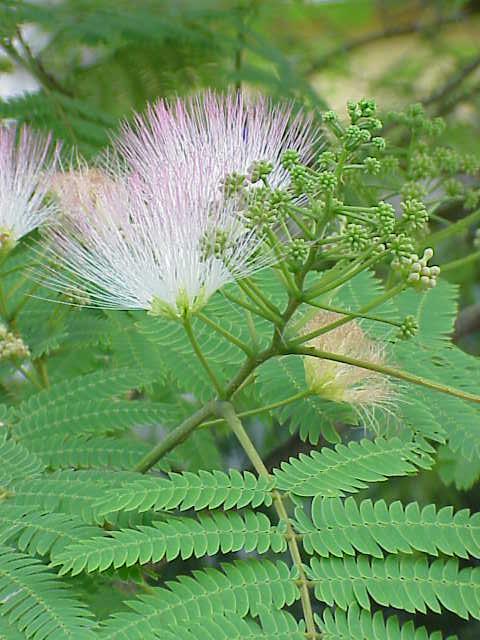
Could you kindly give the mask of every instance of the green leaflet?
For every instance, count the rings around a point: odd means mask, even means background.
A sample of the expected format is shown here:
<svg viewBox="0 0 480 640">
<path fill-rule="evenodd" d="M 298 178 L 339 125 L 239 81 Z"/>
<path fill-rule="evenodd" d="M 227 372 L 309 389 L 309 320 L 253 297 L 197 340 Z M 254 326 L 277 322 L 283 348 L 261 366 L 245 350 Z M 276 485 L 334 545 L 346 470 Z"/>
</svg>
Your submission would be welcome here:
<svg viewBox="0 0 480 640">
<path fill-rule="evenodd" d="M 440 553 L 466 558 L 470 555 L 476 558 L 480 557 L 480 513 L 470 515 L 469 510 L 463 509 L 454 514 L 452 507 L 444 507 L 438 510 L 433 503 L 420 509 L 417 503 L 410 503 L 405 507 L 397 501 L 387 505 L 382 499 L 374 503 L 370 500 L 364 500 L 358 505 L 354 498 L 348 497 L 344 502 L 338 498 L 327 498 L 315 497 L 312 506 L 312 523 L 299 508 L 296 515 L 298 519 L 297 530 L 304 535 L 302 540 L 305 551 L 310 554 L 316 553 L 324 557 L 349 555 L 353 555 L 357 552 L 383 558 L 385 551 L 389 553 L 409 553 L 419 551 L 436 556 Z"/>
<path fill-rule="evenodd" d="M 86 523 L 103 525 L 105 521 L 115 525 L 121 517 L 117 514 L 106 514 L 100 517 L 95 508 L 95 504 L 103 492 L 116 485 L 126 477 L 138 477 L 138 475 L 118 472 L 109 472 L 96 470 L 91 474 L 85 471 L 61 471 L 48 475 L 41 476 L 33 482 L 29 479 L 21 480 L 14 483 L 10 500 L 13 505 L 20 506 L 32 506 L 53 512 L 58 511 L 69 514 L 76 515 Z M 130 514 L 131 522 L 136 522 L 135 513 Z"/>
<path fill-rule="evenodd" d="M 168 588 L 160 587 L 152 588 L 152 595 L 142 595 L 128 604 L 135 612 L 115 614 L 104 622 L 99 633 L 100 640 L 150 640 L 157 637 L 156 633 L 167 624 L 181 624 L 185 621 L 203 616 L 211 616 L 225 612 L 231 612 L 243 617 L 250 613 L 256 617 L 262 606 L 275 610 L 291 604 L 299 598 L 294 571 L 282 562 L 251 558 L 223 564 L 221 570 L 211 568 L 193 571 L 192 576 L 181 576 L 167 583 Z"/>
<path fill-rule="evenodd" d="M 16 436 L 28 443 L 28 439 L 55 434 L 59 437 L 67 435 L 106 434 L 124 431 L 136 425 L 147 425 L 159 423 L 174 425 L 182 421 L 184 414 L 181 408 L 175 405 L 166 403 L 152 403 L 147 401 L 103 400 L 91 400 L 57 405 L 53 407 L 39 409 L 34 413 L 23 418 L 15 427 Z"/>
<path fill-rule="evenodd" d="M 99 514 L 111 513 L 122 510 L 128 511 L 134 509 L 141 512 L 151 509 L 155 511 L 178 509 L 183 510 L 191 509 L 200 510 L 207 508 L 214 509 L 223 506 L 224 510 L 249 506 L 255 507 L 265 504 L 269 506 L 272 502 L 270 494 L 275 484 L 274 478 L 257 477 L 248 471 L 241 473 L 233 469 L 228 474 L 218 471 L 209 472 L 201 470 L 196 474 L 190 472 L 169 473 L 169 478 L 139 477 L 121 486 L 117 486 L 106 493 L 94 506 Z"/>
<path fill-rule="evenodd" d="M 441 605 L 447 609 L 466 619 L 470 616 L 480 620 L 480 568 L 459 569 L 457 560 L 436 559 L 430 566 L 425 558 L 388 556 L 384 559 L 370 559 L 364 555 L 359 557 L 312 559 L 308 571 L 309 578 L 315 583 L 315 597 L 330 606 L 336 604 L 342 609 L 346 610 L 352 601 L 357 601 L 362 608 L 370 610 L 370 598 L 383 606 L 391 606 L 411 612 L 419 611 L 424 613 L 429 609 L 437 613 L 441 613 Z"/>
<path fill-rule="evenodd" d="M 327 497 L 344 496 L 346 492 L 353 493 L 368 486 L 367 483 L 385 481 L 388 477 L 406 475 L 417 472 L 417 467 L 429 469 L 434 461 L 418 442 L 403 442 L 397 438 L 389 439 L 377 438 L 374 442 L 364 439 L 359 442 L 351 442 L 347 445 L 338 444 L 332 449 L 325 447 L 319 452 L 314 451 L 309 455 L 300 454 L 297 459 L 291 457 L 289 463 L 283 462 L 280 469 L 275 469 L 274 474 L 277 480 L 277 488 L 303 497 L 321 495 Z"/>
<path fill-rule="evenodd" d="M 48 636 L 59 640 L 92 640 L 94 636 L 91 630 L 90 614 L 84 605 L 70 595 L 66 584 L 61 581 L 39 561 L 7 547 L 0 547 L 0 598 L 2 602 L 0 609 L 0 615 L 7 616 L 9 624 L 15 623 L 20 630 L 33 640 L 46 638 L 45 632 L 48 631 Z"/>
<path fill-rule="evenodd" d="M 60 382 L 54 385 L 50 389 L 42 391 L 30 397 L 15 408 L 15 413 L 22 417 L 32 418 L 33 414 L 47 409 L 51 409 L 59 405 L 91 400 L 92 395 L 98 400 L 106 399 L 121 395 L 130 390 L 140 388 L 156 379 L 156 374 L 153 370 L 129 368 L 125 367 L 111 370 L 101 370 L 96 372 Z"/>
<path fill-rule="evenodd" d="M 22 445 L 17 443 L 12 440 L 6 440 L 5 435 L 0 442 L 0 486 L 7 487 L 17 481 L 27 478 L 31 478 L 39 476 L 45 467 L 42 461 L 36 456 L 25 449 Z"/>
<path fill-rule="evenodd" d="M 180 637 L 190 640 L 196 640 L 200 638 L 207 640 L 243 640 L 247 638 L 253 640 L 301 640 L 305 637 L 300 627 L 291 614 L 280 612 L 270 612 L 263 610 L 260 615 L 261 626 L 248 619 L 243 619 L 233 614 L 217 615 L 185 621 L 181 626 L 169 625 L 166 631 L 162 631 L 162 637 L 166 640 L 176 640 Z"/>
<path fill-rule="evenodd" d="M 21 551 L 33 555 L 44 555 L 48 554 L 52 557 L 64 550 L 67 546 L 84 540 L 103 535 L 103 530 L 94 526 L 87 525 L 77 516 L 58 513 L 53 513 L 35 510 L 35 507 L 23 507 L 7 503 L 0 506 L 0 544 L 14 544 Z"/>
<path fill-rule="evenodd" d="M 334 615 L 328 607 L 323 614 L 323 619 L 316 615 L 316 620 L 324 640 L 381 640 L 442 640 L 441 632 L 428 633 L 425 627 L 415 629 L 412 620 L 400 626 L 397 616 L 392 616 L 385 620 L 381 612 L 377 611 L 373 616 L 366 610 L 361 610 L 356 604 L 352 604 L 346 612 L 336 608 Z M 452 635 L 446 640 L 456 640 Z"/>
<path fill-rule="evenodd" d="M 21 632 L 19 630 L 13 621 L 10 625 L 9 620 L 4 617 L 0 617 L 0 640 L 25 640 L 26 636 Z"/>
<path fill-rule="evenodd" d="M 443 482 L 447 485 L 454 483 L 457 489 L 462 490 L 468 490 L 477 482 L 480 476 L 480 458 L 475 458 L 474 460 L 470 460 L 458 453 L 454 453 L 448 446 L 439 447 L 438 454 L 438 461 L 436 469 Z"/>
<path fill-rule="evenodd" d="M 136 530 L 112 531 L 108 536 L 91 542 L 88 540 L 70 547 L 56 557 L 51 564 L 55 566 L 61 565 L 60 576 L 70 572 L 75 575 L 81 572 L 104 571 L 110 567 L 130 566 L 136 563 L 158 562 L 165 557 L 168 562 L 179 556 L 183 559 L 193 556 L 198 557 L 241 550 L 264 553 L 271 548 L 276 552 L 285 551 L 286 544 L 284 537 L 276 528 L 272 527 L 268 518 L 264 514 L 246 510 L 242 516 L 236 513 L 213 513 L 209 515 L 199 515 L 198 519 L 188 518 L 166 518 L 160 522 L 154 522 L 152 527 L 139 526 Z"/>
<path fill-rule="evenodd" d="M 102 468 L 131 470 L 139 460 L 151 450 L 151 444 L 128 436 L 123 438 L 90 436 L 86 435 L 77 437 L 55 435 L 37 437 L 28 439 L 28 448 L 47 466 L 52 469 L 73 468 Z M 155 466 L 156 469 L 169 470 L 169 463 L 164 459 Z"/>
<path fill-rule="evenodd" d="M 312 444 L 316 444 L 322 436 L 329 442 L 338 443 L 340 439 L 333 425 L 334 420 L 355 419 L 351 410 L 347 405 L 327 401 L 315 395 L 307 394 L 301 398 L 272 411 L 282 422 L 289 420 L 289 428 L 292 433 L 298 430 L 302 440 L 309 440 Z M 286 356 L 272 359 L 258 368 L 256 374 L 264 404 L 268 405 L 283 401 L 299 393 L 306 392 L 306 388 L 303 358 L 298 356 Z"/>
</svg>

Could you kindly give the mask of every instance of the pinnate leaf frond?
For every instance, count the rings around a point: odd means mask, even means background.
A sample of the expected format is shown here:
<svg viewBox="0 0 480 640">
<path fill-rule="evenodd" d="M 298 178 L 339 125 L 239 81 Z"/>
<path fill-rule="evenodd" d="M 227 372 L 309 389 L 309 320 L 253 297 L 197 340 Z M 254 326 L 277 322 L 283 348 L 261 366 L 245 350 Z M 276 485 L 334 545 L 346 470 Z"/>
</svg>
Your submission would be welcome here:
<svg viewBox="0 0 480 640">
<path fill-rule="evenodd" d="M 25 635 L 33 640 L 48 638 L 56 640 L 91 640 L 95 637 L 91 629 L 90 615 L 85 606 L 70 596 L 66 584 L 61 581 L 39 561 L 7 547 L 0 547 L 0 599 L 3 603 L 0 607 L 0 615 L 8 617 L 8 622 L 16 624 Z"/>
<path fill-rule="evenodd" d="M 327 497 L 344 496 L 346 492 L 353 493 L 366 488 L 368 483 L 384 481 L 389 477 L 406 475 L 417 472 L 417 468 L 429 468 L 434 461 L 418 442 L 403 442 L 397 438 L 388 439 L 378 438 L 374 441 L 364 439 L 359 442 L 352 441 L 348 445 L 338 444 L 332 449 L 325 447 L 319 452 L 314 451 L 308 455 L 302 454 L 297 458 L 290 458 L 289 462 L 283 462 L 280 469 L 275 469 L 274 473 L 277 480 L 277 488 L 304 497 L 322 495 Z"/>
<path fill-rule="evenodd" d="M 184 510 L 193 508 L 199 510 L 207 508 L 215 509 L 221 506 L 226 510 L 236 507 L 241 508 L 249 505 L 256 507 L 262 504 L 271 505 L 270 492 L 273 488 L 275 482 L 274 478 L 257 477 L 248 471 L 241 473 L 233 469 L 228 474 L 218 471 L 208 472 L 202 470 L 195 474 L 190 472 L 170 473 L 168 478 L 148 477 L 139 477 L 121 487 L 113 488 L 95 505 L 99 514 L 110 513 L 121 510 L 156 511 L 177 509 Z"/>
<path fill-rule="evenodd" d="M 164 558 L 170 561 L 180 556 L 184 560 L 192 556 L 214 555 L 219 552 L 226 553 L 242 549 L 247 552 L 255 550 L 259 553 L 264 553 L 270 549 L 276 552 L 282 552 L 287 546 L 282 534 L 272 526 L 267 516 L 261 513 L 246 511 L 242 516 L 237 513 L 214 513 L 210 515 L 199 515 L 197 520 L 192 518 L 167 518 L 150 526 L 139 526 L 137 530 L 131 529 L 110 532 L 108 536 L 85 541 L 71 546 L 53 560 L 53 566 L 61 565 L 60 575 L 70 572 L 75 575 L 83 571 L 104 571 L 111 567 L 131 566 L 136 563 L 158 562 Z"/>
<path fill-rule="evenodd" d="M 470 616 L 480 620 L 480 568 L 471 568 L 459 569 L 457 560 L 452 559 L 446 560 L 438 559 L 429 565 L 425 557 L 399 556 L 388 555 L 385 559 L 370 559 L 366 556 L 339 558 L 331 557 L 322 559 L 312 558 L 308 572 L 309 577 L 313 581 L 315 597 L 330 606 L 335 604 L 346 611 L 351 602 L 356 601 L 363 608 L 369 610 L 371 605 L 370 598 L 382 606 L 390 606 L 413 613 L 417 611 L 424 613 L 429 609 L 437 613 L 441 613 L 441 606 L 466 619 Z"/>
</svg>

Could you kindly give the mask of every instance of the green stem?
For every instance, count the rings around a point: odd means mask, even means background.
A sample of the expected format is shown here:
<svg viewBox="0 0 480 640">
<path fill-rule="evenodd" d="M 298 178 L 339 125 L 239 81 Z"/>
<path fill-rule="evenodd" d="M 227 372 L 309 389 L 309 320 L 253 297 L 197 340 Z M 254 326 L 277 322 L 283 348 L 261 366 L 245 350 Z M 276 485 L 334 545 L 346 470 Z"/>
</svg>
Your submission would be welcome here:
<svg viewBox="0 0 480 640">
<path fill-rule="evenodd" d="M 446 228 L 438 231 L 430 235 L 424 242 L 425 246 L 430 245 L 435 245 L 441 241 L 459 232 L 464 230 L 473 224 L 480 221 L 480 208 L 455 223 L 451 224 Z"/>
<path fill-rule="evenodd" d="M 289 343 L 293 345 L 299 345 L 335 329 L 351 321 L 356 317 L 365 317 L 364 314 L 399 294 L 406 288 L 406 284 L 402 282 L 395 287 L 386 291 L 356 312 L 346 314 L 345 317 L 339 319 L 305 335 L 297 337 Z M 305 301 L 309 304 L 312 302 Z"/>
<path fill-rule="evenodd" d="M 183 324 L 188 337 L 192 345 L 194 351 L 205 370 L 216 390 L 219 396 L 219 397 L 223 397 L 224 391 L 222 387 L 218 381 L 214 373 L 205 357 L 202 352 L 194 335 L 190 320 L 187 315 L 183 320 Z"/>
<path fill-rule="evenodd" d="M 273 316 L 268 312 L 262 310 L 250 304 L 243 299 L 239 299 L 234 295 L 226 291 L 222 291 L 222 295 L 223 295 L 229 300 L 233 303 L 243 308 L 247 311 L 275 323 L 275 324 L 279 322 L 278 318 L 273 319 Z"/>
<path fill-rule="evenodd" d="M 303 232 L 308 239 L 312 241 L 315 240 L 315 237 L 304 223 L 300 221 L 292 209 L 288 211 L 291 218 L 295 223 Z"/>
<path fill-rule="evenodd" d="M 308 634 L 315 634 L 316 632 L 307 581 L 295 533 L 291 525 L 290 520 L 281 495 L 280 491 L 273 491 L 272 494 L 276 511 L 279 518 L 285 523 L 287 543 L 292 560 L 298 573 L 299 586 L 303 613 Z M 267 478 L 271 477 L 262 460 L 230 403 L 217 403 L 217 413 L 222 416 L 230 427 L 240 443 L 247 456 L 259 475 Z"/>
<path fill-rule="evenodd" d="M 476 261 L 480 259 L 480 250 L 462 258 L 452 261 L 446 264 L 442 264 L 441 269 L 442 274 L 449 271 L 459 268 Z"/>
<path fill-rule="evenodd" d="M 336 313 L 353 318 L 360 318 L 377 322 L 391 325 L 396 327 L 400 327 L 403 325 L 401 323 L 382 317 L 365 314 L 358 312 L 353 312 L 333 306 L 319 303 L 311 301 L 309 301 L 308 304 L 317 308 L 328 311 Z"/>
<path fill-rule="evenodd" d="M 44 354 L 34 362 L 42 384 L 44 388 L 48 389 L 50 386 L 45 358 Z"/>
<path fill-rule="evenodd" d="M 445 385 L 387 366 L 373 363 L 341 354 L 337 354 L 317 349 L 313 347 L 293 347 L 287 348 L 284 355 L 293 354 L 315 357 L 346 364 L 376 372 L 401 380 L 411 383 L 458 398 L 474 402 L 480 404 L 480 396 Z"/>
<path fill-rule="evenodd" d="M 251 348 L 246 344 L 235 336 L 223 328 L 203 313 L 197 313 L 198 317 L 205 323 L 211 327 L 230 342 L 245 352 L 248 357 L 253 356 L 253 352 Z"/>
<path fill-rule="evenodd" d="M 249 310 L 253 311 L 258 313 L 275 324 L 277 324 L 281 321 L 281 317 L 279 313 L 275 313 L 268 308 L 256 294 L 253 290 L 249 288 L 245 282 L 240 280 L 236 283 L 244 293 L 257 307 L 259 311 L 255 311 L 255 307 L 248 306 Z M 232 294 L 227 294 L 226 293 L 227 297 Z"/>
<path fill-rule="evenodd" d="M 40 283 L 34 283 L 28 292 L 24 294 L 22 299 L 10 314 L 10 320 L 15 322 L 15 320 L 22 309 L 28 302 L 35 291 L 40 287 Z"/>
<path fill-rule="evenodd" d="M 277 306 L 272 303 L 263 293 L 250 278 L 244 278 L 241 283 L 245 283 L 250 290 L 257 296 L 266 307 L 270 309 L 271 312 L 279 316 L 280 316 L 280 311 Z"/>
<path fill-rule="evenodd" d="M 366 257 L 375 251 L 376 249 L 381 243 L 378 243 L 367 252 L 366 255 L 359 259 L 355 267 L 347 269 L 347 272 L 336 280 L 330 282 L 326 285 L 321 283 L 318 285 L 311 287 L 305 291 L 303 299 L 306 301 L 313 299 L 323 294 L 344 284 L 356 275 L 377 262 L 382 256 L 374 255 L 368 260 L 364 261 Z"/>
<path fill-rule="evenodd" d="M 240 418 L 248 417 L 266 412 L 290 404 L 311 394 L 310 390 L 306 389 L 299 392 L 283 400 L 259 407 L 241 412 L 236 415 Z M 224 420 L 222 419 L 216 419 L 214 420 L 210 420 L 202 423 L 202 428 L 218 425 Z"/>
<path fill-rule="evenodd" d="M 192 431 L 207 418 L 212 414 L 216 403 L 213 401 L 204 406 L 185 420 L 175 429 L 170 433 L 155 447 L 134 467 L 134 471 L 144 473 L 152 467 L 165 455 L 179 444 L 188 438 Z"/>
</svg>

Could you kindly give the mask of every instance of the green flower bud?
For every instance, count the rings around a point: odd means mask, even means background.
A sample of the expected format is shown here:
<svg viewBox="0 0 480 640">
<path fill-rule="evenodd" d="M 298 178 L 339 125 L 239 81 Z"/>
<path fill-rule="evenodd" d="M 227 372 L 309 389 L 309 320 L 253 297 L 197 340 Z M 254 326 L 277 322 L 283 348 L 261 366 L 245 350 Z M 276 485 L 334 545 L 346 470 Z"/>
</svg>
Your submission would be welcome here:
<svg viewBox="0 0 480 640">
<path fill-rule="evenodd" d="M 255 183 L 261 181 L 259 180 L 265 181 L 268 176 L 272 172 L 273 168 L 273 164 L 271 162 L 263 161 L 255 161 L 250 167 L 248 171 L 248 178 L 251 183 Z"/>
<path fill-rule="evenodd" d="M 373 157 L 366 157 L 364 161 L 364 170 L 367 175 L 375 175 L 379 173 L 381 169 L 381 164 L 379 160 Z"/>
<path fill-rule="evenodd" d="M 454 178 L 449 178 L 451 179 L 446 180 L 444 184 L 444 188 L 445 194 L 452 198 L 454 197 L 461 196 L 464 192 L 464 185 L 458 180 Z"/>
<path fill-rule="evenodd" d="M 368 231 L 364 226 L 357 224 L 347 224 L 342 235 L 352 253 L 359 253 L 365 251 L 370 246 L 371 242 Z"/>
<path fill-rule="evenodd" d="M 386 143 L 385 138 L 381 137 L 373 137 L 371 141 L 374 146 L 380 151 L 384 151 L 386 147 Z"/>
<path fill-rule="evenodd" d="M 480 201 L 480 189 L 475 190 L 471 189 L 466 192 L 465 196 L 464 205 L 466 209 L 475 209 L 478 205 Z"/>
<path fill-rule="evenodd" d="M 425 197 L 426 193 L 424 187 L 420 184 L 414 181 L 410 181 L 405 183 L 401 188 L 400 193 L 405 201 L 406 200 L 413 199 L 420 200 Z"/>
<path fill-rule="evenodd" d="M 222 186 L 226 197 L 231 197 L 241 192 L 246 185 L 246 176 L 233 172 L 232 174 L 226 175 L 223 181 Z"/>
<path fill-rule="evenodd" d="M 325 194 L 332 194 L 336 191 L 338 181 L 335 175 L 331 172 L 325 172 L 319 173 L 318 178 L 318 188 L 320 193 Z"/>
<path fill-rule="evenodd" d="M 403 339 L 407 339 L 415 336 L 418 330 L 418 323 L 416 319 L 411 315 L 407 315 L 403 320 L 397 336 L 398 337 Z"/>
<path fill-rule="evenodd" d="M 391 155 L 386 155 L 381 161 L 381 170 L 388 174 L 393 174 L 398 172 L 400 166 L 398 160 L 395 156 Z"/>
<path fill-rule="evenodd" d="M 288 257 L 291 262 L 291 265 L 294 269 L 303 264 L 307 258 L 309 254 L 309 246 L 307 242 L 302 238 L 294 238 L 289 244 L 287 248 L 288 253 Z"/>
<path fill-rule="evenodd" d="M 379 229 L 383 236 L 392 233 L 396 223 L 396 215 L 394 207 L 390 203 L 386 203 L 382 201 L 377 204 L 377 213 Z"/>
<path fill-rule="evenodd" d="M 411 199 L 401 203 L 401 206 L 403 210 L 402 221 L 408 230 L 417 230 L 423 228 L 427 223 L 429 218 L 425 206 L 421 201 L 415 199 Z"/>
<path fill-rule="evenodd" d="M 376 111 L 376 104 L 374 100 L 370 99 L 361 99 L 358 103 L 358 108 L 360 109 L 362 117 L 371 117 L 375 115 Z"/>
<path fill-rule="evenodd" d="M 293 169 L 292 168 L 299 163 L 299 155 L 298 151 L 289 149 L 284 152 L 281 157 L 281 163 L 284 169 L 289 170 Z"/>
</svg>

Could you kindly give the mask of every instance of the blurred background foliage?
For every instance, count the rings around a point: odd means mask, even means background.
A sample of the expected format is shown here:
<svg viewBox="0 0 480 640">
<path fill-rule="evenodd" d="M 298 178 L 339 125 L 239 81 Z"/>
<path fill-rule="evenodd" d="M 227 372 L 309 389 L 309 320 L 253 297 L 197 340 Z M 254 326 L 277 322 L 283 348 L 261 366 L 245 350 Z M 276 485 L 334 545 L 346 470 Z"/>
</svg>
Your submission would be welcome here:
<svg viewBox="0 0 480 640">
<path fill-rule="evenodd" d="M 442 115 L 449 124 L 439 143 L 478 153 L 480 145 L 480 1 L 451 0 L 348 0 L 331 2 L 288 0 L 64 0 L 32 3 L 15 0 L 0 0 L 0 95 L 0 118 L 14 118 L 52 132 L 65 141 L 66 157 L 73 146 L 91 160 L 108 142 L 109 136 L 121 120 L 159 97 L 188 94 L 206 86 L 223 89 L 241 87 L 269 94 L 273 99 L 290 98 L 320 114 L 327 108 L 337 109 L 344 117 L 346 100 L 373 96 L 382 111 L 397 110 L 412 102 L 421 102 L 431 116 Z M 397 499 L 480 508 L 477 487 L 462 492 L 451 485 L 446 489 L 436 471 L 396 481 L 372 491 L 373 498 Z M 480 269 L 478 260 L 448 271 L 444 276 L 461 287 L 461 301 L 454 339 L 466 350 L 480 355 Z M 283 442 L 274 428 L 264 442 L 270 465 L 308 446 L 295 436 Z M 476 229 L 466 226 L 463 235 L 447 240 L 438 251 L 439 264 L 464 257 L 470 250 Z M 480 625 L 472 621 L 459 628 L 457 617 L 443 616 L 444 634 L 457 633 L 465 640 L 480 637 Z M 461 204 L 453 200 L 438 213 L 453 222 L 466 216 Z M 475 189 L 480 186 L 478 177 L 457 176 Z M 401 132 L 389 123 L 389 135 L 401 143 Z M 30 91 L 24 92 L 14 84 L 18 77 Z M 429 623 L 428 616 L 417 615 L 417 624 Z M 442 468 L 443 478 L 448 480 L 448 460 Z M 238 452 L 228 451 L 231 460 L 238 459 Z"/>
</svg>

